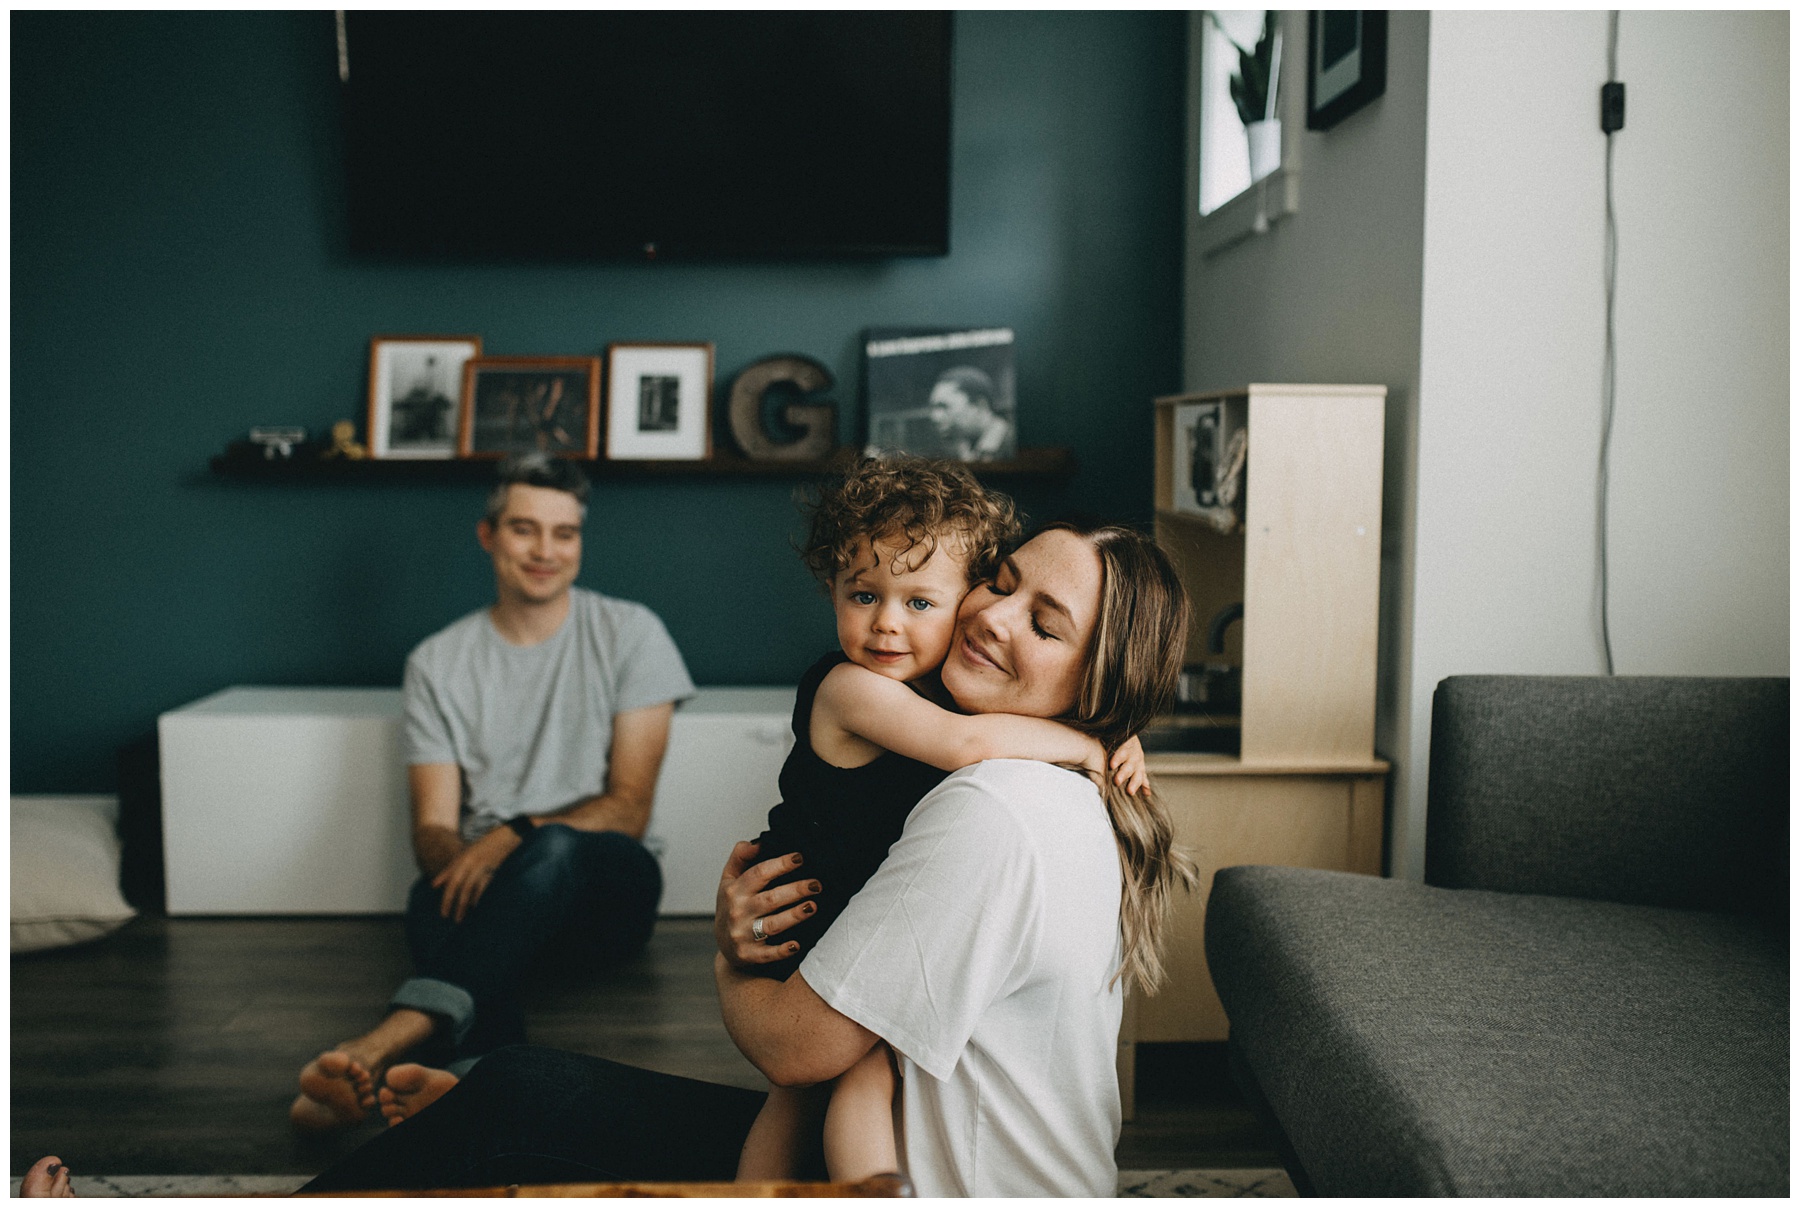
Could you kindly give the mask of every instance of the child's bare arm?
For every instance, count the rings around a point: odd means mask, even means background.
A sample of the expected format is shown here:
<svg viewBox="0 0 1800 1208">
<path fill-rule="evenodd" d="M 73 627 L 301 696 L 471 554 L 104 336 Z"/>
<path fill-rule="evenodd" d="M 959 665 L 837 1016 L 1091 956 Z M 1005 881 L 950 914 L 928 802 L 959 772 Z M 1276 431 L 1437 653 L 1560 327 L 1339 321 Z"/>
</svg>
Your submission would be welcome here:
<svg viewBox="0 0 1800 1208">
<path fill-rule="evenodd" d="M 790 1180 L 800 1177 L 800 1161 L 808 1141 L 822 1126 L 830 1090 L 824 1086 L 809 1087 L 773 1087 L 763 1107 L 753 1123 L 740 1155 L 737 1180 L 743 1182 Z"/>
<path fill-rule="evenodd" d="M 815 717 L 887 750 L 950 771 L 989 759 L 1013 758 L 1082 765 L 1099 774 L 1105 774 L 1105 751 L 1096 740 L 1056 721 L 999 713 L 965 715 L 946 710 L 916 694 L 906 685 L 850 663 L 835 667 L 824 680 L 815 699 Z"/>
<path fill-rule="evenodd" d="M 899 1170 L 892 1110 L 896 1086 L 891 1054 L 886 1043 L 879 1043 L 834 1082 L 822 1130 L 828 1175 L 834 1182 L 854 1182 Z"/>
</svg>

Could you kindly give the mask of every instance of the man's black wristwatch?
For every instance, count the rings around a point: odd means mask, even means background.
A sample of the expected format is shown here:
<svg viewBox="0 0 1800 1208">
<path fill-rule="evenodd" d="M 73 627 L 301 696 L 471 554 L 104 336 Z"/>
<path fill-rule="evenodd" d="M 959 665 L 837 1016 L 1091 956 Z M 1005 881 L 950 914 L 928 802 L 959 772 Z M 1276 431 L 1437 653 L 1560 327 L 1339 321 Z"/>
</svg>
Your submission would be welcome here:
<svg viewBox="0 0 1800 1208">
<path fill-rule="evenodd" d="M 530 839 L 536 829 L 529 816 L 519 815 L 507 820 L 506 825 L 517 834 L 522 841 Z"/>
</svg>

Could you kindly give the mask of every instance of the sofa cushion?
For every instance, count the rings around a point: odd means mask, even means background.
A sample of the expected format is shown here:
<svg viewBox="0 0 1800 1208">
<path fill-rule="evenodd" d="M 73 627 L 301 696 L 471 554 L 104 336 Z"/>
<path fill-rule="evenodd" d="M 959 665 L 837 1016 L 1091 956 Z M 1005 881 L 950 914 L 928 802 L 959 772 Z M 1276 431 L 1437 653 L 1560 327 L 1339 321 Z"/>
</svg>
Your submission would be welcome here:
<svg viewBox="0 0 1800 1208">
<path fill-rule="evenodd" d="M 1785 919 L 1788 909 L 1788 680 L 1782 678 L 1534 676 L 1456 676 L 1441 681 L 1433 697 L 1425 879 L 1435 885 L 1578 897 L 1687 909 L 1737 909 Z"/>
<path fill-rule="evenodd" d="M 1218 873 L 1207 911 L 1207 957 L 1237 1044 L 1318 1193 L 1326 1195 L 1786 1195 L 1788 1185 L 1788 968 L 1786 935 L 1752 916 L 1435 887 L 1350 874 L 1288 868 L 1236 867 Z"/>
</svg>

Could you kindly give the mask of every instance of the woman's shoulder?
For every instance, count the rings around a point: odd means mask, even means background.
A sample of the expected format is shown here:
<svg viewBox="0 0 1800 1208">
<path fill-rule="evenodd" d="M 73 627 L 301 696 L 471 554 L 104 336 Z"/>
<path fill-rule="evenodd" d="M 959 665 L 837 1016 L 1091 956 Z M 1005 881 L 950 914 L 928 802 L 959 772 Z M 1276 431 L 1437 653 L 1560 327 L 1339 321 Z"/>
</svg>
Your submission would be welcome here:
<svg viewBox="0 0 1800 1208">
<path fill-rule="evenodd" d="M 1036 834 L 1048 823 L 1055 825 L 1077 825 L 1096 816 L 1104 823 L 1104 808 L 1095 785 L 1084 774 L 1037 760 L 997 759 L 985 761 L 953 772 L 919 804 L 921 812 L 934 802 L 941 802 L 948 823 L 971 827 L 1019 827 Z"/>
<path fill-rule="evenodd" d="M 1098 790 L 1084 775 L 1034 760 L 991 760 L 954 772 L 922 799 L 907 818 L 901 840 L 889 858 L 904 851 L 926 867 L 939 868 L 968 883 L 1062 884 L 1081 887 L 1082 895 L 1116 893 L 1118 873 L 1116 846 Z"/>
</svg>

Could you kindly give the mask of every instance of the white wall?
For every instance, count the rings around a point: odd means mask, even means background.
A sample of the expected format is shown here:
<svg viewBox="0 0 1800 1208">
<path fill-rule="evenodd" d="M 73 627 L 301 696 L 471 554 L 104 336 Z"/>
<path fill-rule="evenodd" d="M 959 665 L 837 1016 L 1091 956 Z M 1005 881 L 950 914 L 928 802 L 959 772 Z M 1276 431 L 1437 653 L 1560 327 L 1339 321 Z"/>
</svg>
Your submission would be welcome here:
<svg viewBox="0 0 1800 1208">
<path fill-rule="evenodd" d="M 1389 863 L 1395 875 L 1421 876 L 1431 693 L 1440 678 L 1461 672 L 1591 674 L 1601 670 L 1595 522 L 1603 341 L 1602 234 L 1605 141 L 1598 127 L 1598 90 L 1606 75 L 1606 15 L 1598 12 L 1392 13 L 1387 94 L 1331 132 L 1304 136 L 1300 211 L 1260 236 L 1209 258 L 1188 249 L 1185 379 L 1191 389 L 1255 380 L 1367 381 L 1389 385 L 1377 750 L 1394 760 Z M 1787 674 L 1788 664 L 1788 14 L 1628 12 L 1620 19 L 1619 76 L 1627 82 L 1627 124 L 1614 149 L 1619 226 L 1618 383 L 1610 531 L 1613 646 L 1620 674 Z"/>
<path fill-rule="evenodd" d="M 1615 206 L 1620 224 L 1618 398 L 1614 453 L 1615 515 L 1611 555 L 1613 648 L 1620 673 L 1701 674 L 1787 674 L 1789 660 L 1789 18 L 1787 12 L 1670 12 L 1626 12 L 1620 20 L 1619 75 L 1627 81 L 1628 123 L 1615 148 Z"/>
<path fill-rule="evenodd" d="M 1468 672 L 1592 674 L 1603 670 L 1597 611 L 1596 496 L 1603 338 L 1602 236 L 1605 139 L 1598 128 L 1597 93 L 1607 74 L 1605 13 L 1436 13 L 1430 48 L 1409 758 L 1397 785 L 1390 854 L 1395 873 L 1421 874 L 1430 693 L 1441 677 Z M 1785 674 L 1787 670 L 1787 14 L 1627 13 L 1621 19 L 1619 75 L 1627 84 L 1627 128 L 1617 136 L 1615 194 L 1620 226 L 1618 394 L 1610 526 L 1614 649 L 1619 673 Z"/>
</svg>

